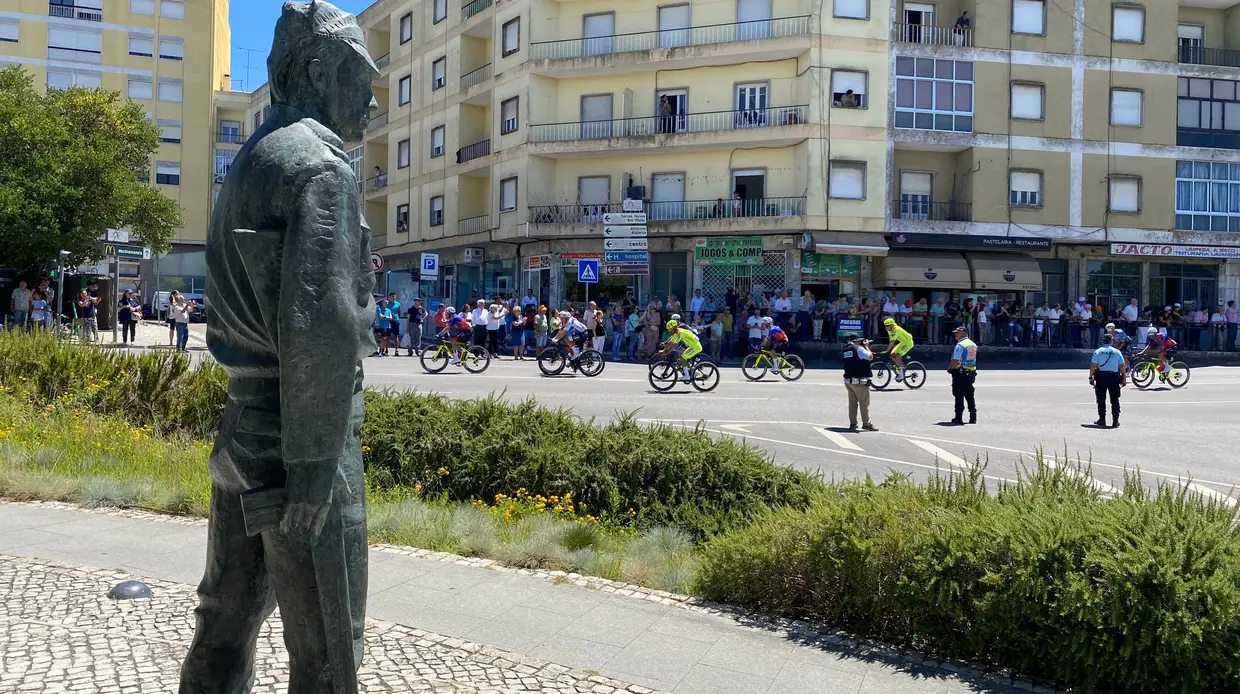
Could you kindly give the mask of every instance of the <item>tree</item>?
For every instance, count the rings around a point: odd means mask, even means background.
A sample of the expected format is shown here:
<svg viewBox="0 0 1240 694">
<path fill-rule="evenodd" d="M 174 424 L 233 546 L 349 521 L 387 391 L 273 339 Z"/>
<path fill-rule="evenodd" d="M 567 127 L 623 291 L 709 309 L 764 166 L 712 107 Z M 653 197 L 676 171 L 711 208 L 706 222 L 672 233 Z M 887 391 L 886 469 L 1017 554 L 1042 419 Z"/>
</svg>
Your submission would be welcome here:
<svg viewBox="0 0 1240 694">
<path fill-rule="evenodd" d="M 119 92 L 75 88 L 40 93 L 29 74 L 18 66 L 0 70 L 0 267 L 22 270 L 39 269 L 67 249 L 74 264 L 98 260 L 102 252 L 97 241 L 110 229 L 128 228 L 137 240 L 157 253 L 166 252 L 175 231 L 183 224 L 177 204 L 144 181 L 149 175 L 151 157 L 158 145 L 158 130 L 137 103 L 119 100 Z"/>
</svg>

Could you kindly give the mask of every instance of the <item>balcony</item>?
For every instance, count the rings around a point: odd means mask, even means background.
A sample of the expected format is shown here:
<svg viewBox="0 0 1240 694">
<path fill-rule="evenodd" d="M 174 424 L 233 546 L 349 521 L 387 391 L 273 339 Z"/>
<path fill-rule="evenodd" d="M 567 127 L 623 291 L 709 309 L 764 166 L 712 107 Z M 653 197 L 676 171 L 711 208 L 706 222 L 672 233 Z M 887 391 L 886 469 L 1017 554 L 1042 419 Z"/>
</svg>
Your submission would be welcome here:
<svg viewBox="0 0 1240 694">
<path fill-rule="evenodd" d="M 1180 146 L 1231 149 L 1240 149 L 1240 132 L 1183 128 L 1177 128 L 1176 144 Z M 1219 105 L 1223 102 L 1213 102 Z"/>
<path fill-rule="evenodd" d="M 797 16 L 764 20 L 703 26 L 681 29 L 635 33 L 531 43 L 531 58 L 538 60 L 572 59 L 589 56 L 680 47 L 686 47 L 808 35 L 809 16 Z"/>
<path fill-rule="evenodd" d="M 491 142 L 489 138 L 466 146 L 457 151 L 456 162 L 460 164 L 491 154 Z"/>
<path fill-rule="evenodd" d="M 950 221 L 965 222 L 972 221 L 971 204 L 951 201 L 947 202 L 933 202 L 917 199 L 906 199 L 892 201 L 892 218 L 906 220 L 939 221 Z"/>
<path fill-rule="evenodd" d="M 386 173 L 383 173 L 366 179 L 365 186 L 366 192 L 371 193 L 377 192 L 387 187 L 388 183 L 388 177 Z"/>
<path fill-rule="evenodd" d="M 894 25 L 895 35 L 894 40 L 905 43 L 915 43 L 933 45 L 950 45 L 968 47 L 973 46 L 973 34 L 971 28 L 961 29 L 920 24 L 897 23 Z"/>
<path fill-rule="evenodd" d="M 490 79 L 492 75 L 492 67 L 490 63 L 464 74 L 460 78 L 460 91 L 466 91 L 474 86 Z"/>
<path fill-rule="evenodd" d="M 367 125 L 367 130 L 371 132 L 378 130 L 386 126 L 388 122 L 388 112 L 385 112 L 370 119 Z"/>
<path fill-rule="evenodd" d="M 1219 49 L 1185 45 L 1179 45 L 1178 62 L 1184 64 L 1229 67 L 1240 67 L 1240 50 Z"/>
<path fill-rule="evenodd" d="M 619 137 L 641 137 L 659 135 L 716 132 L 804 124 L 807 117 L 807 106 L 786 106 L 755 109 L 679 114 L 667 116 L 658 116 L 536 125 L 531 126 L 530 142 L 562 142 Z"/>
<path fill-rule="evenodd" d="M 645 209 L 649 224 L 695 220 L 715 220 L 805 216 L 806 196 L 732 200 L 720 198 L 713 200 L 645 202 Z M 534 224 L 601 224 L 603 214 L 621 212 L 622 203 L 529 206 L 529 220 Z"/>
<path fill-rule="evenodd" d="M 458 235 L 472 234 L 484 232 L 492 228 L 490 215 L 482 215 L 458 220 L 457 231 Z"/>
<path fill-rule="evenodd" d="M 375 66 L 381 71 L 388 67 L 390 64 L 390 53 L 382 56 L 374 60 Z"/>
<path fill-rule="evenodd" d="M 217 143 L 232 144 L 244 144 L 245 139 L 241 132 L 237 131 L 223 131 L 216 134 L 216 139 Z"/>
<path fill-rule="evenodd" d="M 492 6 L 494 0 L 473 0 L 462 7 L 462 21 L 466 21 L 481 12 Z"/>
<path fill-rule="evenodd" d="M 76 19 L 95 22 L 102 22 L 103 16 L 102 9 L 96 8 L 57 3 L 51 3 L 49 6 L 49 16 L 59 18 Z"/>
</svg>

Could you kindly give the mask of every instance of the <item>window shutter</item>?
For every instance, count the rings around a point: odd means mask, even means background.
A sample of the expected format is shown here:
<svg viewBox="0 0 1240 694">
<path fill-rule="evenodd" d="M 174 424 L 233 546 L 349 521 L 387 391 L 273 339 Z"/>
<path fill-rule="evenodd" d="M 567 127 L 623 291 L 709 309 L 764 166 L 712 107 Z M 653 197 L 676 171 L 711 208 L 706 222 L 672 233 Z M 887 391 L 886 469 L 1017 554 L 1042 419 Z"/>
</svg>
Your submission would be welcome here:
<svg viewBox="0 0 1240 694">
<path fill-rule="evenodd" d="M 1013 0 L 1013 31 L 1017 33 L 1041 35 L 1045 33 L 1044 21 L 1045 13 L 1045 5 L 1044 0 Z"/>
<path fill-rule="evenodd" d="M 901 176 L 901 195 L 931 196 L 932 175 L 927 173 L 903 173 Z"/>
<path fill-rule="evenodd" d="M 1139 208 L 1139 183 L 1137 179 L 1124 177 L 1115 177 L 1110 179 L 1110 202 L 1112 211 L 1125 212 L 1137 212 Z"/>
<path fill-rule="evenodd" d="M 1129 41 L 1142 42 L 1144 38 L 1144 13 L 1141 9 L 1129 7 L 1113 7 L 1113 39 L 1119 41 Z"/>
<path fill-rule="evenodd" d="M 70 88 L 73 83 L 73 74 L 65 72 L 57 72 L 49 70 L 47 73 L 47 86 L 50 88 L 65 90 Z"/>
<path fill-rule="evenodd" d="M 135 55 L 152 56 L 154 52 L 154 39 L 147 37 L 140 37 L 130 36 L 128 42 L 128 52 Z"/>
<path fill-rule="evenodd" d="M 838 94 L 843 94 L 851 89 L 856 95 L 864 95 L 866 88 L 866 75 L 860 72 L 842 71 L 832 71 L 832 92 Z"/>
<path fill-rule="evenodd" d="M 1115 125 L 1123 125 L 1138 126 L 1142 124 L 1142 106 L 1143 96 L 1141 92 L 1125 90 L 1113 90 L 1112 95 L 1112 109 L 1111 122 Z"/>
<path fill-rule="evenodd" d="M 868 0 L 834 0 L 834 17 L 864 19 L 868 18 Z"/>
<path fill-rule="evenodd" d="M 1011 118 L 1039 119 L 1043 118 L 1042 99 L 1042 87 L 1034 85 L 1023 85 L 1018 84 L 1012 85 L 1011 102 Z"/>
<path fill-rule="evenodd" d="M 19 21 L 15 20 L 0 19 L 0 40 L 7 41 L 19 41 Z"/>
<path fill-rule="evenodd" d="M 861 199 L 864 194 L 864 166 L 852 163 L 832 163 L 830 173 L 830 196 L 834 198 Z"/>
</svg>

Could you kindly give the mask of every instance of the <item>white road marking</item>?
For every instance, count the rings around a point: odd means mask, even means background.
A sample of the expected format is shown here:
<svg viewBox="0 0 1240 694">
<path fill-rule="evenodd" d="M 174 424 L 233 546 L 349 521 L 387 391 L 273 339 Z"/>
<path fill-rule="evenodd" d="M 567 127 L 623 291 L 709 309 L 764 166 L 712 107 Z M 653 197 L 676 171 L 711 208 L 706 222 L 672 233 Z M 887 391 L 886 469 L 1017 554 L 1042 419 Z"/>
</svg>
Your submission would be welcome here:
<svg viewBox="0 0 1240 694">
<path fill-rule="evenodd" d="M 950 465 L 964 469 L 969 467 L 965 460 L 931 443 L 924 441 L 912 439 L 908 439 L 909 442 L 918 447 L 933 455 L 938 459 Z"/>
<path fill-rule="evenodd" d="M 858 451 L 863 451 L 864 449 L 841 434 L 830 429 L 816 426 L 815 430 L 832 442 L 841 448 Z"/>
<path fill-rule="evenodd" d="M 1207 499 L 1212 499 L 1226 506 L 1234 506 L 1238 502 L 1227 495 L 1194 482 L 1187 482 L 1177 479 L 1177 482 L 1192 492 L 1196 493 Z"/>
<path fill-rule="evenodd" d="M 720 428 L 730 430 L 728 431 L 733 431 L 748 435 L 750 433 L 746 428 L 750 425 L 740 424 L 726 424 L 724 425 L 720 425 Z"/>
</svg>

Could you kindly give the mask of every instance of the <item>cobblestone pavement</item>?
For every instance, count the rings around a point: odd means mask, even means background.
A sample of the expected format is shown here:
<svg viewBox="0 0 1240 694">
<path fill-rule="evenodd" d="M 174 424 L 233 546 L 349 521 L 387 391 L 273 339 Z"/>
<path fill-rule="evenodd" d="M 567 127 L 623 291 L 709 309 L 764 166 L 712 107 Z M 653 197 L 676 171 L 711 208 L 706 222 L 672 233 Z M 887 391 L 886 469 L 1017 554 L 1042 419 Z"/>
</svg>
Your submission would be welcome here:
<svg viewBox="0 0 1240 694">
<path fill-rule="evenodd" d="M 146 694 L 176 691 L 180 663 L 192 637 L 195 598 L 192 587 L 109 571 L 88 570 L 69 565 L 0 555 L 0 693 L 98 692 L 102 694 Z M 358 676 L 362 692 L 513 694 L 519 692 L 617 694 L 649 694 L 652 690 L 404 626 L 370 619 L 366 636 L 366 656 Z M 287 660 L 278 613 L 263 627 L 258 646 L 258 674 L 253 694 L 273 694 L 287 691 Z M 119 581 L 138 578 L 152 587 L 152 599 L 118 601 L 107 598 L 107 591 Z"/>
</svg>

